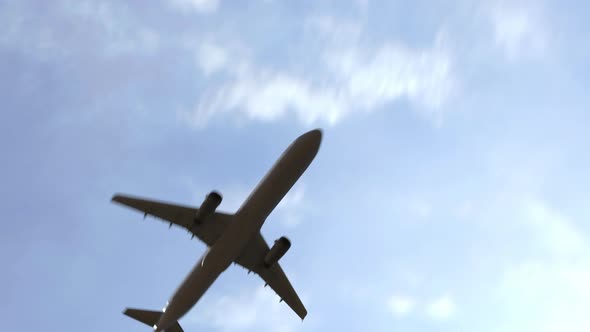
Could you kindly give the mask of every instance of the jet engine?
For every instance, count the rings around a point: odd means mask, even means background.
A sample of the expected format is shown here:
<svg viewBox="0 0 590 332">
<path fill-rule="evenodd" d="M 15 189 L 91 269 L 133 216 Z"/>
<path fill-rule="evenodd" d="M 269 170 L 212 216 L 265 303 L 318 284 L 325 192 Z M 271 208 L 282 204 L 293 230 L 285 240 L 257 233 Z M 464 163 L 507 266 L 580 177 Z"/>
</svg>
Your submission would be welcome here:
<svg viewBox="0 0 590 332">
<path fill-rule="evenodd" d="M 289 239 L 283 236 L 275 241 L 274 244 L 270 250 L 266 255 L 264 259 L 264 266 L 268 268 L 275 264 L 289 249 L 291 245 L 291 243 Z"/>
<path fill-rule="evenodd" d="M 201 205 L 195 217 L 195 223 L 199 224 L 206 220 L 210 216 L 214 213 L 216 209 L 220 204 L 222 200 L 222 196 L 218 193 L 213 191 L 207 195 L 204 201 Z"/>
</svg>

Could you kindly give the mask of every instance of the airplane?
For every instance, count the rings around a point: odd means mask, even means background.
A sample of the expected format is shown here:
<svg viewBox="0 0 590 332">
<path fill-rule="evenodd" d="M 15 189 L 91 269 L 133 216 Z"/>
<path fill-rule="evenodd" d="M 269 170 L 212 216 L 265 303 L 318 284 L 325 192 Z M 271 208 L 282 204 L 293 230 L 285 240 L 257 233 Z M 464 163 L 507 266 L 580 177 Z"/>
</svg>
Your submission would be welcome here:
<svg viewBox="0 0 590 332">
<path fill-rule="evenodd" d="M 199 300 L 223 271 L 224 272 L 233 262 L 259 275 L 265 283 L 265 287 L 270 286 L 289 307 L 303 320 L 307 314 L 306 309 L 278 262 L 289 249 L 291 245 L 290 240 L 283 236 L 276 240 L 271 249 L 259 231 L 266 219 L 309 166 L 318 152 L 323 135 L 319 128 L 303 134 L 293 141 L 234 214 L 215 211 L 222 201 L 222 197 L 216 190 L 209 193 L 199 208 L 195 208 L 120 194 L 114 194 L 112 201 L 143 212 L 145 217 L 152 215 L 172 225 L 179 226 L 187 230 L 207 245 L 206 251 L 176 290 L 162 311 L 154 311 L 131 308 L 125 308 L 124 314 L 152 327 L 155 332 L 184 332 L 178 322 Z"/>
</svg>

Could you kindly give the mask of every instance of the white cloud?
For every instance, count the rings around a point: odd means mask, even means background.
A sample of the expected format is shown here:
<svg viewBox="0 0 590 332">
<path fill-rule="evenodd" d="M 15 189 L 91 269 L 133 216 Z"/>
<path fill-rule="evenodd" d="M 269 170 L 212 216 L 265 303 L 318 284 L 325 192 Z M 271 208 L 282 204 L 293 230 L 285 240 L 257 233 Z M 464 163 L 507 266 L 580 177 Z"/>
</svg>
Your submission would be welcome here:
<svg viewBox="0 0 590 332">
<path fill-rule="evenodd" d="M 495 43 L 504 50 L 506 57 L 512 61 L 522 56 L 541 55 L 547 48 L 547 32 L 546 27 L 541 20 L 539 13 L 531 6 L 516 6 L 512 3 L 509 5 L 502 3 L 492 7 L 489 11 L 489 18 L 493 28 Z"/>
<path fill-rule="evenodd" d="M 367 303 L 374 303 L 377 297 L 375 293 L 380 294 L 380 290 L 376 290 L 374 284 L 368 283 L 364 280 L 345 278 L 340 278 L 337 280 L 333 280 L 329 283 L 339 301 L 350 301 L 354 303 L 364 305 Z"/>
<path fill-rule="evenodd" d="M 302 216 L 306 209 L 305 192 L 305 183 L 297 183 L 284 197 L 274 210 L 272 215 L 277 217 L 285 227 L 292 228 L 300 224 L 302 220 Z M 230 213 L 234 213 L 245 201 L 255 186 L 237 185 L 233 185 L 228 187 L 215 187 L 223 195 L 223 200 L 218 210 Z M 212 188 L 201 184 L 197 184 L 191 177 L 181 177 L 182 183 L 187 186 L 190 192 L 193 205 L 198 207 Z"/>
<path fill-rule="evenodd" d="M 551 209 L 540 201 L 533 199 L 529 199 L 524 202 L 522 217 L 523 222 L 530 230 L 533 237 L 533 241 L 538 244 L 550 255 L 557 258 L 574 258 L 588 253 L 588 245 L 585 238 L 582 237 L 581 233 L 568 218 Z"/>
<path fill-rule="evenodd" d="M 465 200 L 459 204 L 455 209 L 455 215 L 460 218 L 467 218 L 472 216 L 474 211 L 473 201 L 469 200 Z"/>
<path fill-rule="evenodd" d="M 496 290 L 496 296 L 500 299 L 501 311 L 505 314 L 498 324 L 499 330 L 507 332 L 529 330 L 545 332 L 561 331 L 576 332 L 587 331 L 590 327 L 590 318 L 587 313 L 587 300 L 590 296 L 590 258 L 590 248 L 586 238 L 577 230 L 573 221 L 539 200 L 529 199 L 522 202 L 521 225 L 526 228 L 521 240 L 535 245 L 535 255 L 529 259 L 518 262 L 507 267 L 501 277 L 501 281 Z"/>
<path fill-rule="evenodd" d="M 301 214 L 305 204 L 304 203 L 305 186 L 302 182 L 302 184 L 296 184 L 286 195 L 281 201 L 277 207 L 276 212 L 280 214 L 284 225 L 288 227 L 294 227 L 300 224 L 301 220 Z"/>
<path fill-rule="evenodd" d="M 279 298 L 270 288 L 261 286 L 255 289 L 242 292 L 236 295 L 230 296 L 226 295 L 215 298 L 204 298 L 202 303 L 199 304 L 199 310 L 190 313 L 183 324 L 189 326 L 194 326 L 194 330 L 205 328 L 211 328 L 216 330 L 229 331 L 276 331 L 287 332 L 294 331 L 301 323 L 301 321 L 284 302 L 279 303 Z"/>
<path fill-rule="evenodd" d="M 427 218 L 431 216 L 432 212 L 432 207 L 430 203 L 424 200 L 419 199 L 415 198 L 416 199 L 412 199 L 407 202 L 407 206 L 409 213 L 413 216 L 420 218 Z"/>
<path fill-rule="evenodd" d="M 219 46 L 211 43 L 203 43 L 199 48 L 197 55 L 197 63 L 202 72 L 208 75 L 214 73 L 223 69 L 227 65 L 228 57 L 226 50 Z"/>
<path fill-rule="evenodd" d="M 56 1 L 52 6 L 42 13 L 32 4 L 25 2 L 19 5 L 11 5 L 0 11 L 0 21 L 5 22 L 6 28 L 0 34 L 0 46 L 16 49 L 32 57 L 45 60 L 53 60 L 72 56 L 76 59 L 85 59 L 96 55 L 108 58 L 122 56 L 151 54 L 158 50 L 160 43 L 160 36 L 157 31 L 135 19 L 133 11 L 126 4 L 82 0 L 78 1 Z M 77 29 L 71 27 L 82 27 Z"/>
<path fill-rule="evenodd" d="M 234 64 L 223 63 L 231 79 L 205 92 L 196 108 L 181 115 L 198 127 L 203 126 L 212 116 L 222 113 L 234 112 L 258 121 L 274 121 L 293 111 L 300 121 L 308 125 L 318 122 L 334 124 L 353 112 L 369 112 L 379 107 L 400 99 L 407 99 L 420 109 L 430 112 L 438 120 L 437 112 L 453 91 L 456 83 L 453 75 L 451 58 L 442 39 L 438 38 L 430 49 L 414 49 L 393 41 L 387 41 L 377 46 L 359 42 L 360 27 L 351 23 L 342 23 L 332 19 L 324 19 L 306 24 L 305 29 L 315 29 L 322 40 L 319 47 L 313 47 L 314 41 L 307 40 L 306 49 L 314 63 L 307 71 L 284 69 L 279 70 L 259 64 L 244 56 Z M 208 65 L 200 65 L 205 73 L 211 72 L 211 67 L 221 70 L 221 61 L 214 61 L 213 67 L 210 60 Z M 219 58 L 210 54 L 206 58 Z"/>
<path fill-rule="evenodd" d="M 303 26 L 304 33 L 310 38 L 308 40 L 318 39 L 322 44 L 329 44 L 330 47 L 350 47 L 350 46 L 358 43 L 363 31 L 363 26 L 357 22 L 337 19 L 336 17 L 323 15 L 325 16 L 313 16 L 309 17 L 304 21 Z"/>
<path fill-rule="evenodd" d="M 72 18 L 79 19 L 86 24 L 90 22 L 94 23 L 98 29 L 97 36 L 104 37 L 105 49 L 105 55 L 110 56 L 116 56 L 141 53 L 141 54 L 154 52 L 160 46 L 160 36 L 156 31 L 135 21 L 131 9 L 124 6 L 115 6 L 105 2 L 79 1 L 72 3 L 62 3 L 62 11 Z"/>
<path fill-rule="evenodd" d="M 431 318 L 439 320 L 445 320 L 449 318 L 454 314 L 455 310 L 455 304 L 453 300 L 450 296 L 446 295 L 435 299 L 430 302 L 427 307 L 427 313 Z"/>
<path fill-rule="evenodd" d="M 590 276 L 590 265 L 588 261 L 572 264 L 549 263 L 540 261 L 529 261 L 510 267 L 505 273 L 498 291 L 502 301 L 501 304 L 508 313 L 519 313 L 519 315 L 506 315 L 500 324 L 503 331 L 511 331 L 534 330 L 544 332 L 562 331 L 577 332 L 588 331 L 590 327 L 590 318 L 587 313 L 587 300 L 590 296 L 590 287 L 588 283 Z"/>
<path fill-rule="evenodd" d="M 448 97 L 454 83 L 451 77 L 451 62 L 449 54 L 439 45 L 435 45 L 430 49 L 423 50 L 411 49 L 398 43 L 388 42 L 370 52 L 365 51 L 363 47 L 344 49 L 330 50 L 325 53 L 325 64 L 330 68 L 340 84 L 340 90 L 344 91 L 350 100 L 356 100 L 356 106 L 369 109 L 389 101 L 405 97 L 416 103 L 432 109 L 438 108 Z"/>
<path fill-rule="evenodd" d="M 295 111 L 299 119 L 306 124 L 310 124 L 320 119 L 332 123 L 336 122 L 344 112 L 348 111 L 346 105 L 338 97 L 335 90 L 327 88 L 323 90 L 314 89 L 309 81 L 287 74 L 262 70 L 244 73 L 231 82 L 224 85 L 212 93 L 205 95 L 203 100 L 195 110 L 184 116 L 198 127 L 202 126 L 215 114 L 231 112 L 238 112 L 247 116 L 248 118 L 266 122 L 275 120 L 285 115 L 289 109 Z"/>
<path fill-rule="evenodd" d="M 211 13 L 215 12 L 218 8 L 219 4 L 219 0 L 170 0 L 170 4 L 176 8 L 183 11 L 187 12 L 191 12 L 191 11 L 199 13 Z"/>
<path fill-rule="evenodd" d="M 396 294 L 387 299 L 387 308 L 395 317 L 400 318 L 408 316 L 417 311 L 417 309 L 427 315 L 431 319 L 439 321 L 446 320 L 450 318 L 454 315 L 456 308 L 454 300 L 448 295 L 441 296 L 428 301 L 421 301 L 411 296 L 410 296 Z"/>
<path fill-rule="evenodd" d="M 396 295 L 392 295 L 388 300 L 387 305 L 392 314 L 397 317 L 401 317 L 406 316 L 412 312 L 415 308 L 416 302 L 413 298 L 406 296 Z"/>
</svg>

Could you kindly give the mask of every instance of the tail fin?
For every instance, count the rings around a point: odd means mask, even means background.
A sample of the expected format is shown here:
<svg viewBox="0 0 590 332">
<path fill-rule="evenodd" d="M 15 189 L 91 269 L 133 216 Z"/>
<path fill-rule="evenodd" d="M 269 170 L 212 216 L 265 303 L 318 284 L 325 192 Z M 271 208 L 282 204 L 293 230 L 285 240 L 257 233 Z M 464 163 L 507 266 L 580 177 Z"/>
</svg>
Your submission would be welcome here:
<svg viewBox="0 0 590 332">
<path fill-rule="evenodd" d="M 127 308 L 123 313 L 128 316 L 149 326 L 152 327 L 157 323 L 159 319 L 163 312 L 158 311 L 154 311 L 144 310 L 139 309 Z M 165 331 L 167 332 L 184 332 L 178 322 L 177 322 Z"/>
</svg>

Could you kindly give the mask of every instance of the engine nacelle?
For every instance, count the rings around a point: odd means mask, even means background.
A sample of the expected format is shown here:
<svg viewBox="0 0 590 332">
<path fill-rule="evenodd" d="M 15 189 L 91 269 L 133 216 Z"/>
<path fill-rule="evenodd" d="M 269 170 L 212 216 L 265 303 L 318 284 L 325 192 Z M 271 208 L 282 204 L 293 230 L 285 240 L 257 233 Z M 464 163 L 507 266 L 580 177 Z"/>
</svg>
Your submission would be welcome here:
<svg viewBox="0 0 590 332">
<path fill-rule="evenodd" d="M 274 245 L 266 255 L 264 259 L 264 266 L 268 268 L 277 263 L 279 259 L 283 257 L 285 253 L 290 249 L 291 243 L 289 239 L 283 236 L 275 241 Z"/>
<path fill-rule="evenodd" d="M 214 213 L 216 209 L 220 204 L 222 200 L 222 196 L 218 193 L 213 191 L 207 195 L 204 201 L 201 205 L 195 217 L 195 222 L 199 224 L 206 220 L 210 216 Z"/>
</svg>

